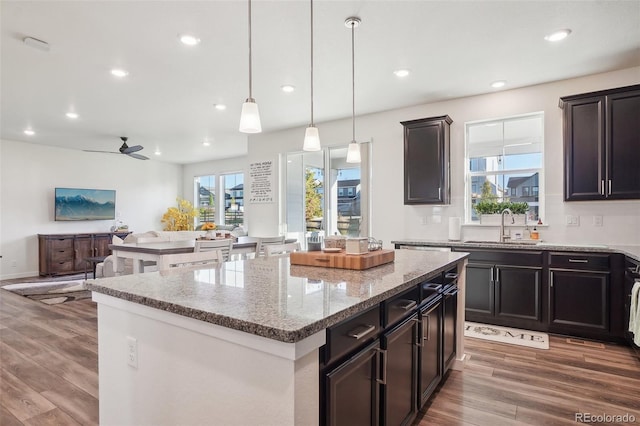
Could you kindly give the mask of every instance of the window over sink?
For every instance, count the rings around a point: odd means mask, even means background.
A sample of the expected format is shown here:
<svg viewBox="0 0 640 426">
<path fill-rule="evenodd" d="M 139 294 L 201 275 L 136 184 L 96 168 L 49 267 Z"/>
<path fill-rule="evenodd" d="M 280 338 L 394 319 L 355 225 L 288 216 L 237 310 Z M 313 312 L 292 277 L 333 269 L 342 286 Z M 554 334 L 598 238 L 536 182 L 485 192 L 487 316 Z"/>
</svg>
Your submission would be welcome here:
<svg viewBox="0 0 640 426">
<path fill-rule="evenodd" d="M 481 219 L 473 207 L 480 201 L 513 202 L 527 202 L 529 206 L 527 217 L 529 223 L 534 223 L 544 215 L 544 181 L 543 177 L 544 165 L 544 112 L 538 112 L 529 114 L 503 118 L 470 122 L 465 123 L 465 162 L 466 166 L 465 177 L 465 224 L 479 224 Z"/>
</svg>

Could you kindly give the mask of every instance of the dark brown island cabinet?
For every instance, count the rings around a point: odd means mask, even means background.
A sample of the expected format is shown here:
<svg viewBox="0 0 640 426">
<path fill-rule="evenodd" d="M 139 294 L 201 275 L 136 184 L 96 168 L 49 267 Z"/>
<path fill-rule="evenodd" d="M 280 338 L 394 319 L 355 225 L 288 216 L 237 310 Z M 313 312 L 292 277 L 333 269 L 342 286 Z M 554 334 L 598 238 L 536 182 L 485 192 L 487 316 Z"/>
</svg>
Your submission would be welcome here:
<svg viewBox="0 0 640 426">
<path fill-rule="evenodd" d="M 456 356 L 457 267 L 409 289 L 371 309 L 359 315 L 327 329 L 327 343 L 321 352 L 321 413 L 320 424 L 337 425 L 409 425 L 440 383 Z"/>
<path fill-rule="evenodd" d="M 566 201 L 622 199 L 640 199 L 640 111 L 640 85 L 625 87 L 577 95 L 562 97 L 558 105 L 563 109 L 564 169 L 565 180 L 564 197 Z"/>
<path fill-rule="evenodd" d="M 130 232 L 117 232 L 113 233 L 107 232 L 104 233 L 53 234 L 38 234 L 39 248 L 39 274 L 42 276 L 63 275 L 79 273 L 86 271 L 88 267 L 87 262 L 84 260 L 89 257 L 106 256 L 112 253 L 108 247 L 114 235 L 124 239 Z"/>
<path fill-rule="evenodd" d="M 404 204 L 450 204 L 450 126 L 452 119 L 447 115 L 401 122 L 404 127 Z"/>
</svg>

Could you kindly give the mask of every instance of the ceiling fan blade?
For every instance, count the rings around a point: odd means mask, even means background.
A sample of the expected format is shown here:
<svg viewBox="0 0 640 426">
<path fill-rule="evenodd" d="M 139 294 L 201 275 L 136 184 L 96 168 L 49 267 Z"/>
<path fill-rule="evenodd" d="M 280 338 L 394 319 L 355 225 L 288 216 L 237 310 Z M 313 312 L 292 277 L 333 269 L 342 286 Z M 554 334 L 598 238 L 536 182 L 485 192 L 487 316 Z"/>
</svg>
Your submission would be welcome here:
<svg viewBox="0 0 640 426">
<path fill-rule="evenodd" d="M 134 153 L 129 153 L 125 155 L 127 155 L 134 158 L 141 160 L 148 160 L 149 158 L 143 155 L 138 154 Z"/>
<path fill-rule="evenodd" d="M 139 151 L 143 149 L 143 147 L 139 145 L 134 145 L 136 146 L 128 146 L 121 150 L 123 151 L 120 152 L 127 154 L 133 153 Z"/>
<path fill-rule="evenodd" d="M 120 154 L 120 152 L 107 151 L 97 150 L 86 150 L 85 148 L 84 152 L 92 152 L 103 153 Z"/>
</svg>

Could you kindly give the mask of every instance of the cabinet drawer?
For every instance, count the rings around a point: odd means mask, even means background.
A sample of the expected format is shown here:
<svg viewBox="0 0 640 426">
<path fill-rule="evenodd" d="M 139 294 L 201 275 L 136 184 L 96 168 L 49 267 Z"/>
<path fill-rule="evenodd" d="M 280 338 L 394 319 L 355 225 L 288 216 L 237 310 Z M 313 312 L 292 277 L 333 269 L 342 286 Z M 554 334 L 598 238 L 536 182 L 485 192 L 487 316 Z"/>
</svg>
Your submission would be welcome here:
<svg viewBox="0 0 640 426">
<path fill-rule="evenodd" d="M 416 309 L 420 301 L 420 286 L 415 286 L 415 287 L 396 296 L 384 302 L 383 303 L 383 317 L 384 315 L 383 325 L 386 327 L 399 321 L 408 315 Z"/>
<path fill-rule="evenodd" d="M 578 253 L 556 252 L 551 252 L 549 261 L 551 268 L 575 269 L 586 270 L 596 270 L 609 271 L 610 267 L 609 256 L 608 254 Z"/>
<path fill-rule="evenodd" d="M 74 243 L 74 239 L 72 238 L 62 238 L 60 239 L 52 239 L 48 240 L 48 244 L 50 249 L 54 250 L 61 249 L 73 249 Z"/>
<path fill-rule="evenodd" d="M 380 305 L 376 306 L 352 318 L 346 320 L 327 329 L 327 340 L 325 354 L 325 364 L 329 364 L 337 359 L 370 342 L 377 338 L 381 330 L 381 318 Z"/>
<path fill-rule="evenodd" d="M 470 252 L 469 261 L 475 261 L 490 262 L 500 264 L 526 266 L 542 266 L 543 262 L 543 252 L 541 251 L 490 250 L 474 250 Z"/>
<path fill-rule="evenodd" d="M 73 259 L 72 260 L 64 261 L 55 261 L 51 262 L 51 267 L 49 273 L 54 274 L 62 273 L 66 273 L 75 271 Z"/>
<path fill-rule="evenodd" d="M 73 248 L 65 248 L 63 249 L 57 249 L 50 251 L 50 258 L 53 263 L 68 261 L 74 261 L 74 252 Z"/>
</svg>

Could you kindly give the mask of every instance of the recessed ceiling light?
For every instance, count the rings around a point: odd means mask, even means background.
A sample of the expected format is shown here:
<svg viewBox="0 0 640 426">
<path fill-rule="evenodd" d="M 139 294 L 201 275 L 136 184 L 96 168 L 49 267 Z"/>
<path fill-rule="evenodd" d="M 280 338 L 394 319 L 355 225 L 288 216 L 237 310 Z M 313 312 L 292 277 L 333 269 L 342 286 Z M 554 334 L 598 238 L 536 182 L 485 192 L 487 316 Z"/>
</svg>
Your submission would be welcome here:
<svg viewBox="0 0 640 426">
<path fill-rule="evenodd" d="M 556 42 L 564 39 L 571 33 L 571 29 L 563 29 L 554 32 L 545 36 L 545 40 L 553 42 Z"/>
<path fill-rule="evenodd" d="M 285 93 L 290 93 L 294 91 L 295 90 L 295 86 L 289 85 L 285 85 L 281 86 L 282 91 L 287 92 Z"/>
<path fill-rule="evenodd" d="M 30 129 L 25 129 L 24 132 L 25 135 L 31 136 L 35 134 L 35 131 L 34 131 Z"/>
<path fill-rule="evenodd" d="M 156 156 L 159 156 L 163 153 L 158 149 L 156 149 L 154 153 Z"/>
<path fill-rule="evenodd" d="M 407 69 L 397 69 L 399 70 L 395 70 L 394 73 L 397 77 L 405 77 L 409 75 L 410 73 L 411 72 Z"/>
<path fill-rule="evenodd" d="M 128 75 L 129 74 L 128 71 L 121 69 L 112 69 L 111 72 L 112 75 L 116 77 L 122 78 Z"/>
<path fill-rule="evenodd" d="M 202 145 L 206 147 L 210 146 L 212 144 L 207 140 L 205 140 Z"/>
<path fill-rule="evenodd" d="M 505 86 L 506 85 L 506 81 L 502 80 L 498 81 L 496 81 L 492 83 L 491 82 L 491 87 L 496 88 L 500 88 Z"/>
<path fill-rule="evenodd" d="M 183 34 L 179 36 L 180 41 L 184 44 L 188 46 L 194 46 L 199 44 L 201 40 L 193 35 L 189 34 Z"/>
<path fill-rule="evenodd" d="M 77 113 L 73 112 L 67 112 L 65 116 L 71 119 L 77 119 L 79 117 Z"/>
<path fill-rule="evenodd" d="M 226 105 L 222 104 L 214 104 L 215 109 L 222 111 L 222 110 L 226 110 Z"/>
</svg>

